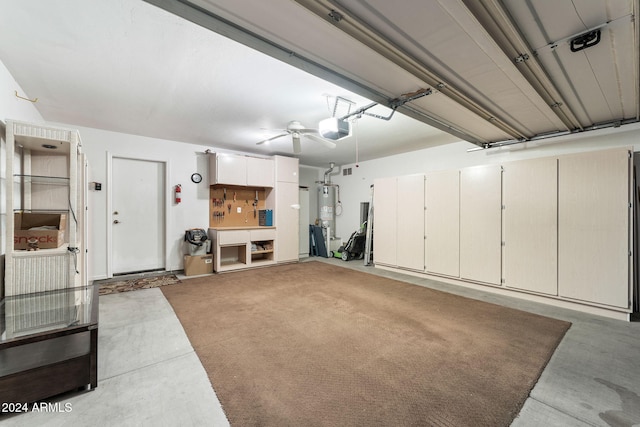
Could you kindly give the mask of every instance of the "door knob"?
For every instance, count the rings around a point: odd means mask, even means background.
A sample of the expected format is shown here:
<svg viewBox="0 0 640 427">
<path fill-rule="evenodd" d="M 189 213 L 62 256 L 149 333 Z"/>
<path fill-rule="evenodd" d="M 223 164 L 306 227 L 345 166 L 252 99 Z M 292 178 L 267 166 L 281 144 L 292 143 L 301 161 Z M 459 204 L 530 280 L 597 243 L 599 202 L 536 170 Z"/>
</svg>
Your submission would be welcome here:
<svg viewBox="0 0 640 427">
<path fill-rule="evenodd" d="M 118 220 L 114 220 L 113 222 L 114 224 L 118 224 L 121 222 Z"/>
</svg>

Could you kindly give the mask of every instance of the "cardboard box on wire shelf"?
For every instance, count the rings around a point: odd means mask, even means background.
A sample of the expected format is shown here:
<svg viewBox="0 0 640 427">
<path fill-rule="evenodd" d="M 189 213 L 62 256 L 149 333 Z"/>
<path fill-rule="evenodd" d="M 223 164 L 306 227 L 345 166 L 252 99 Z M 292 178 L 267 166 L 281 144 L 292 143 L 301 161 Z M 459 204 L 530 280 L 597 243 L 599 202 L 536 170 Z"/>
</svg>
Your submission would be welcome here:
<svg viewBox="0 0 640 427">
<path fill-rule="evenodd" d="M 57 214 L 29 213 L 19 212 L 14 214 L 14 249 L 18 250 L 29 249 L 46 249 L 57 248 L 63 245 L 65 241 L 66 219 L 66 214 Z"/>
<path fill-rule="evenodd" d="M 206 274 L 213 274 L 213 255 L 209 254 L 210 255 L 193 255 L 195 256 L 185 255 L 184 258 L 184 272 L 185 276 L 201 275 Z"/>
</svg>

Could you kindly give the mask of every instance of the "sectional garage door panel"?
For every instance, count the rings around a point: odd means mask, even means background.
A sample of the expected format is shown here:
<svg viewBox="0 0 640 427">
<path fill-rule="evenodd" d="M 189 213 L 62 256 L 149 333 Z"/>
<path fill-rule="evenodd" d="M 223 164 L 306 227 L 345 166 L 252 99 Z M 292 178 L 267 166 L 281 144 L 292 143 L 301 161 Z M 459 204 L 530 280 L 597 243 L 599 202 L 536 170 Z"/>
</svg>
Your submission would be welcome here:
<svg viewBox="0 0 640 427">
<path fill-rule="evenodd" d="M 515 288 L 552 295 L 557 295 L 558 290 L 557 283 L 557 158 L 543 158 L 509 163 L 504 165 L 503 178 L 504 204 L 504 280 L 507 287 Z"/>
<path fill-rule="evenodd" d="M 501 238 L 502 226 L 501 209 L 502 203 L 501 190 L 501 167 L 497 165 L 489 165 L 462 169 L 460 177 L 460 274 L 461 278 L 487 283 L 499 285 L 501 280 Z"/>
<path fill-rule="evenodd" d="M 427 272 L 455 277 L 459 277 L 460 273 L 460 175 L 459 170 L 428 172 L 426 178 L 426 196 L 425 227 L 426 231 L 425 250 L 425 260 Z"/>
<path fill-rule="evenodd" d="M 628 149 L 615 149 L 562 157 L 559 161 L 559 250 L 558 283 L 560 296 L 580 300 L 625 308 L 629 307 L 629 217 L 630 159 Z"/>
</svg>

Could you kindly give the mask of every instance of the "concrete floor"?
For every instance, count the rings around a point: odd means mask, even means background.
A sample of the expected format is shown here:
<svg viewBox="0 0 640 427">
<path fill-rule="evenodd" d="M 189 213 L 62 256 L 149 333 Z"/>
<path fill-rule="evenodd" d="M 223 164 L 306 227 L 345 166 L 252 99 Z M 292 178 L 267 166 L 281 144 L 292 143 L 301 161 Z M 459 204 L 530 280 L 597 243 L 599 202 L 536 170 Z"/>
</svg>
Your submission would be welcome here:
<svg viewBox="0 0 640 427">
<path fill-rule="evenodd" d="M 100 296 L 99 363 L 99 386 L 93 391 L 62 395 L 51 402 L 59 402 L 59 411 L 0 416 L 1 426 L 204 426 L 229 426 L 224 413 L 202 366 L 173 311 L 158 288 Z M 572 326 L 556 351 L 519 415 L 511 425 L 518 427 L 539 426 L 627 426 L 640 425 L 640 323 L 628 323 L 428 280 L 363 266 L 361 261 L 344 262 L 336 259 L 311 258 L 371 273 L 572 322 Z"/>
</svg>

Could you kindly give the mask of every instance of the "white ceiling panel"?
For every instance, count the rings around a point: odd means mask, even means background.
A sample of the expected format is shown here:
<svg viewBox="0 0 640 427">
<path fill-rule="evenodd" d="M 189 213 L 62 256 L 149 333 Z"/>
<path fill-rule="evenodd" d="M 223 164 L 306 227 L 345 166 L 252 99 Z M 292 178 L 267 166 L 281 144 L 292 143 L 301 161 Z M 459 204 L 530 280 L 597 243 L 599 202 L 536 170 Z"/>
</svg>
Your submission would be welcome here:
<svg viewBox="0 0 640 427">
<path fill-rule="evenodd" d="M 342 140 L 333 151 L 304 138 L 301 163 L 321 166 L 333 162 L 362 160 L 419 149 L 463 139 L 485 147 L 521 142 L 557 133 L 581 131 L 637 121 L 639 104 L 637 0 L 446 0 L 399 2 L 380 0 L 272 0 L 254 3 L 231 0 L 68 0 L 59 3 L 46 0 L 3 0 L 0 22 L 0 58 L 28 96 L 40 98 L 35 107 L 49 120 L 261 154 L 291 154 L 291 142 L 286 137 L 256 147 L 256 142 L 274 135 L 294 119 L 310 127 L 332 114 L 331 102 L 337 95 L 354 101 L 356 110 L 371 105 L 372 101 L 398 109 L 391 121 L 364 115 L 355 127 L 358 134 Z M 603 39 L 598 44 L 576 53 L 569 50 L 571 39 L 600 25 Z"/>
<path fill-rule="evenodd" d="M 378 0 L 305 0 L 268 2 L 257 5 L 239 5 L 230 0 L 194 0 L 209 11 L 279 44 L 336 72 L 390 97 L 421 88 L 430 88 L 444 95 L 410 103 L 412 108 L 452 129 L 458 129 L 476 143 L 493 143 L 513 139 L 524 140 L 566 131 L 582 131 L 598 124 L 637 117 L 638 89 L 632 78 L 611 79 L 611 75 L 637 76 L 637 43 L 621 32 L 600 44 L 609 44 L 606 53 L 597 55 L 590 64 L 590 53 L 573 54 L 568 59 L 559 57 L 572 38 L 594 25 L 625 16 L 637 6 L 637 0 L 615 0 L 600 2 L 562 0 L 553 2 L 482 0 L 456 0 L 401 3 Z M 526 48 L 521 53 L 525 61 L 537 55 L 533 73 L 524 71 L 502 36 L 496 38 L 497 28 L 513 28 L 514 35 L 523 36 Z M 498 15 L 486 20 L 483 9 L 498 11 Z M 468 112 L 460 116 L 460 108 L 452 108 L 451 102 L 441 102 L 446 98 Z M 553 49 L 546 45 L 553 40 L 563 42 Z M 636 27 L 629 25 L 624 31 L 632 34 Z M 616 59 L 621 51 L 626 55 L 624 60 Z M 300 36 L 305 31 L 314 37 Z M 593 76 L 583 75 L 587 69 Z"/>
<path fill-rule="evenodd" d="M 449 1 L 427 2 L 412 5 L 411 9 L 400 7 L 395 3 L 377 0 L 368 2 L 340 2 L 349 5 L 350 10 L 373 26 L 378 31 L 441 76 L 446 84 L 455 86 L 467 94 L 498 118 L 517 124 L 518 129 L 525 135 L 531 135 L 552 129 L 561 130 L 566 128 L 526 80 L 462 2 Z"/>
<path fill-rule="evenodd" d="M 213 1 L 209 0 L 194 0 L 190 3 L 197 5 L 254 33 L 290 50 L 292 55 L 303 56 L 340 72 L 352 79 L 362 82 L 378 90 L 388 97 L 394 97 L 418 89 L 422 82 L 397 65 L 383 59 L 374 52 L 363 47 L 358 41 L 344 35 L 334 26 L 322 20 L 296 3 L 289 0 L 272 0 L 268 2 L 239 2 L 232 0 Z M 398 76 L 391 88 L 386 85 L 377 86 L 377 82 L 384 81 L 387 76 Z"/>
<path fill-rule="evenodd" d="M 267 39 L 291 51 L 292 55 L 307 58 L 382 94 L 389 100 L 429 86 L 422 80 L 393 62 L 386 59 L 354 38 L 344 34 L 338 27 L 316 16 L 295 2 L 288 0 L 277 0 L 252 4 L 228 0 L 193 0 L 192 3 L 205 9 L 219 17 L 228 20 L 257 35 Z M 459 122 L 458 113 L 459 109 L 452 110 L 446 105 L 438 105 L 428 111 L 421 112 L 443 123 L 444 128 L 448 127 L 463 130 L 464 128 L 455 124 Z M 505 134 L 481 117 L 467 113 L 467 118 L 485 129 L 483 133 L 490 136 L 490 140 L 501 137 Z"/>
<path fill-rule="evenodd" d="M 28 1 L 3 1 L 0 17 L 0 59 L 29 96 L 39 100 L 35 105 L 46 120 L 134 134 L 261 154 L 292 154 L 291 139 L 281 138 L 268 145 L 255 145 L 259 141 L 276 134 L 290 121 L 299 119 L 305 126 L 316 127 L 319 121 L 330 116 L 334 96 L 341 96 L 351 100 L 359 107 L 370 104 L 370 100 L 257 51 L 139 0 L 71 0 L 61 3 L 40 0 Z M 359 126 L 359 160 L 367 160 L 382 153 L 388 155 L 460 140 L 401 114 L 396 114 L 391 122 L 371 119 Z M 305 137 L 301 159 L 302 164 L 324 166 L 333 160 L 339 164 L 341 158 L 352 161 L 355 155 L 355 141 L 349 136 L 332 151 Z"/>
<path fill-rule="evenodd" d="M 638 1 L 622 0 L 593 1 L 587 0 L 561 1 L 553 2 L 553 8 L 546 2 L 504 0 L 505 5 L 558 89 L 569 106 L 585 128 L 595 124 L 638 118 L 638 43 L 633 15 Z M 577 52 L 571 52 L 571 41 L 574 37 L 599 27 L 601 34 L 600 42 Z"/>
<path fill-rule="evenodd" d="M 434 94 L 416 100 L 412 103 L 415 107 L 425 111 L 431 112 L 436 111 L 443 112 L 448 119 L 457 123 L 464 123 L 464 132 L 470 134 L 477 140 L 483 141 L 496 140 L 505 140 L 510 139 L 509 135 L 492 126 L 488 126 L 486 120 L 480 118 L 456 102 L 436 91 Z"/>
</svg>

